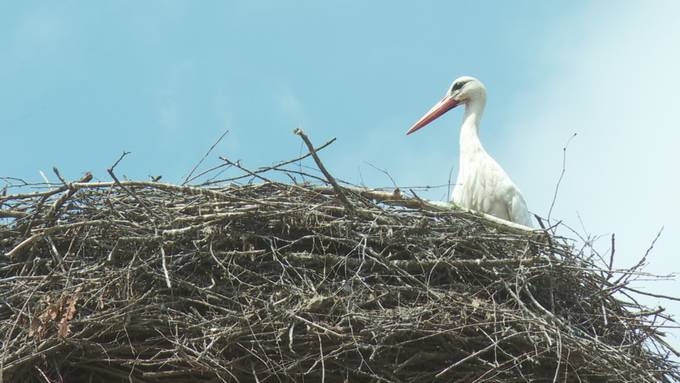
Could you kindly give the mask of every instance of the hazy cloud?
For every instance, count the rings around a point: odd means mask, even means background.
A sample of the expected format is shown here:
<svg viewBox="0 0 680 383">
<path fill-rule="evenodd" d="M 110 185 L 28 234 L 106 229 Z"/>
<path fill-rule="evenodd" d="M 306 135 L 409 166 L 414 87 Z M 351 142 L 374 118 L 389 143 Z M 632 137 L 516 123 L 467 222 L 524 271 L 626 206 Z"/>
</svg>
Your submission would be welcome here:
<svg viewBox="0 0 680 383">
<path fill-rule="evenodd" d="M 617 266 L 630 266 L 639 260 L 662 225 L 666 228 L 650 258 L 648 271 L 664 274 L 680 271 L 680 255 L 675 244 L 680 235 L 680 179 L 677 168 L 680 162 L 677 144 L 680 140 L 680 71 L 680 52 L 677 48 L 680 32 L 677 16 L 680 12 L 680 2 L 616 3 L 618 7 L 614 12 L 610 3 L 597 2 L 547 35 L 544 61 L 550 66 L 548 79 L 520 90 L 515 105 L 516 112 L 508 122 L 515 134 L 508 148 L 527 148 L 520 154 L 506 150 L 503 154 L 511 166 L 527 168 L 525 172 L 514 176 L 518 184 L 522 185 L 533 210 L 546 214 L 552 196 L 551 192 L 561 168 L 562 154 L 561 147 L 572 133 L 578 133 L 567 152 L 567 172 L 558 198 L 555 216 L 580 229 L 578 213 L 591 233 L 607 235 L 614 231 L 617 236 Z M 680 283 L 674 282 L 645 285 L 647 289 L 678 295 Z M 680 305 L 649 300 L 670 308 L 672 313 L 680 313 Z M 607 250 L 608 241 L 601 241 L 602 249 Z M 557 53 L 552 47 L 560 47 Z"/>
<path fill-rule="evenodd" d="M 22 55 L 31 55 L 47 53 L 51 53 L 55 51 L 60 47 L 67 35 L 67 25 L 63 16 L 56 12 L 46 9 L 40 9 L 31 12 L 20 18 L 16 27 L 14 35 L 15 50 Z"/>
</svg>

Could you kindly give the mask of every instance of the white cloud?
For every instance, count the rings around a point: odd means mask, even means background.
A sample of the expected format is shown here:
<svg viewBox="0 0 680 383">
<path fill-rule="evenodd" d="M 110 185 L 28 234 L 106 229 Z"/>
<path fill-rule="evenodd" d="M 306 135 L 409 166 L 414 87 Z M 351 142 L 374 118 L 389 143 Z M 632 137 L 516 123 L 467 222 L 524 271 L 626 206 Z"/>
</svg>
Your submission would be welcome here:
<svg viewBox="0 0 680 383">
<path fill-rule="evenodd" d="M 278 108 L 285 116 L 290 118 L 290 120 L 299 122 L 297 123 L 302 125 L 306 114 L 301 100 L 290 86 L 282 84 L 278 86 L 275 92 L 275 98 L 278 105 Z"/>
<path fill-rule="evenodd" d="M 675 242 L 680 238 L 680 151 L 677 146 L 680 140 L 680 51 L 677 47 L 680 40 L 680 26 L 677 22 L 680 2 L 658 1 L 623 4 L 598 2 L 555 28 L 556 33 L 547 35 L 544 60 L 552 72 L 547 81 L 518 90 L 515 115 L 508 121 L 510 129 L 516 132 L 507 148 L 527 148 L 520 154 L 507 149 L 502 155 L 510 167 L 525 168 L 524 172 L 513 173 L 515 180 L 522 186 L 533 210 L 545 214 L 552 198 L 552 190 L 561 168 L 562 146 L 573 132 L 579 133 L 568 149 L 567 170 L 553 216 L 580 228 L 577 211 L 592 234 L 617 233 L 617 266 L 631 266 L 638 261 L 661 226 L 666 227 L 650 258 L 648 271 L 663 274 L 680 271 L 680 256 Z M 678 296 L 680 282 L 640 283 L 646 290 Z M 668 308 L 671 314 L 680 315 L 680 304 L 643 298 L 647 304 L 660 304 Z M 680 333 L 676 332 L 672 342 L 680 344 Z M 600 244 L 606 249 L 608 240 Z"/>
<path fill-rule="evenodd" d="M 163 128 L 163 134 L 169 134 L 176 133 L 181 126 L 182 122 L 182 106 L 181 108 L 182 93 L 186 85 L 187 79 L 194 70 L 194 65 L 189 59 L 171 64 L 165 74 L 164 85 L 159 91 L 156 101 L 156 109 L 160 126 Z"/>
<path fill-rule="evenodd" d="M 22 55 L 28 55 L 32 56 L 38 54 L 52 53 L 59 49 L 67 37 L 68 30 L 66 21 L 61 14 L 52 10 L 44 9 L 38 9 L 27 14 L 23 17 L 19 19 L 14 32 L 14 37 L 15 51 Z"/>
</svg>

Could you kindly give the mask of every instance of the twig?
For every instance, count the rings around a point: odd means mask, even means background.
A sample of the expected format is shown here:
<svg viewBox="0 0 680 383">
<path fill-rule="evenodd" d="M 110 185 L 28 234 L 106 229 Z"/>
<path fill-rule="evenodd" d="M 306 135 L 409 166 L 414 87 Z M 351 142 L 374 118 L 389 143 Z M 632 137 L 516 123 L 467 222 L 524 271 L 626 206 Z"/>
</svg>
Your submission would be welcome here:
<svg viewBox="0 0 680 383">
<path fill-rule="evenodd" d="M 134 199 L 153 217 L 157 217 L 156 213 L 153 212 L 134 192 L 123 185 L 116 176 L 114 172 L 114 168 L 119 164 L 122 159 L 131 152 L 124 151 L 117 161 L 109 168 L 106 170 L 113 179 L 116 184 L 124 190 Z"/>
<path fill-rule="evenodd" d="M 651 293 L 635 289 L 628 286 L 626 286 L 625 289 L 639 294 L 657 298 L 669 300 L 676 301 L 680 302 L 680 298 L 670 296 L 666 295 Z"/>
<path fill-rule="evenodd" d="M 291 316 L 311 326 L 321 330 L 325 333 L 327 334 L 331 334 L 337 337 L 341 338 L 345 337 L 343 335 L 335 331 L 325 327 L 306 319 L 296 314 L 291 314 Z"/>
<path fill-rule="evenodd" d="M 572 139 L 577 136 L 577 133 L 573 133 L 573 134 L 567 141 L 563 148 L 563 152 L 562 167 L 560 175 L 556 185 L 552 201 L 549 210 L 547 218 L 548 223 L 550 224 L 550 219 L 557 197 L 560 185 L 566 171 L 566 159 L 567 149 Z"/>
<path fill-rule="evenodd" d="M 353 206 L 349 201 L 345 195 L 342 189 L 338 184 L 332 175 L 328 172 L 318 156 L 315 150 L 313 145 L 307 136 L 301 128 L 295 128 L 294 133 L 302 138 L 319 169 L 324 175 L 335 191 L 338 197 L 341 201 L 347 210 L 350 215 L 354 214 L 355 210 Z"/>
<path fill-rule="evenodd" d="M 446 201 L 447 200 L 451 200 L 452 198 L 451 192 L 452 178 L 452 174 L 454 169 L 453 166 L 450 169 L 448 176 Z"/>
<path fill-rule="evenodd" d="M 376 166 L 369 162 L 365 161 L 365 163 L 372 167 L 374 169 L 384 174 L 389 178 L 392 183 L 393 187 L 396 189 L 398 189 L 397 183 L 387 170 L 379 168 Z"/>
<path fill-rule="evenodd" d="M 273 181 L 258 174 L 242 166 L 241 166 L 239 162 L 234 162 L 225 157 L 220 156 L 219 158 L 226 163 L 231 166 L 233 166 L 241 170 L 251 176 L 255 178 L 257 178 L 265 182 L 271 183 L 275 183 Z"/>
<path fill-rule="evenodd" d="M 123 151 L 123 153 L 121 155 L 110 168 L 107 169 L 107 170 L 112 172 L 115 168 L 127 155 L 131 154 L 131 152 Z"/>
<path fill-rule="evenodd" d="M 204 155 L 199 162 L 195 165 L 182 183 L 182 186 L 189 182 L 190 178 L 196 170 L 199 167 L 212 151 L 221 141 L 229 132 L 229 130 L 225 130 L 222 134 L 212 145 L 209 149 Z"/>
<path fill-rule="evenodd" d="M 171 290 L 172 286 L 168 269 L 166 259 L 166 254 L 163 246 L 161 244 L 160 249 L 160 251 L 162 263 L 162 267 L 167 287 Z"/>
<path fill-rule="evenodd" d="M 62 183 L 63 185 L 68 187 L 68 183 L 65 180 L 61 175 L 59 171 L 56 167 L 52 167 L 53 171 L 58 178 Z"/>
<path fill-rule="evenodd" d="M 485 347 L 463 358 L 439 372 L 439 373 L 434 376 L 438 378 L 445 374 L 452 369 L 460 365 L 468 360 L 477 356 L 489 350 L 494 347 L 498 347 L 499 343 L 507 340 L 516 336 L 521 333 L 513 333 L 497 341 L 492 343 Z"/>
<path fill-rule="evenodd" d="M 56 217 L 59 210 L 67 200 L 73 196 L 78 190 L 72 186 L 72 183 L 67 183 L 63 177 L 59 173 L 56 167 L 53 169 L 58 178 L 61 180 L 64 185 L 64 187 L 68 189 L 67 193 L 63 195 L 58 199 L 54 203 L 49 210 L 47 214 L 47 219 L 50 221 Z M 90 172 L 86 172 L 84 176 L 77 182 L 82 183 L 86 183 L 90 181 L 93 177 Z"/>
<path fill-rule="evenodd" d="M 104 220 L 94 220 L 92 221 L 83 221 L 59 226 L 55 226 L 49 227 L 36 233 L 25 239 L 17 245 L 10 251 L 5 254 L 8 258 L 12 258 L 20 252 L 29 245 L 49 234 L 61 231 L 65 231 L 74 228 L 83 226 L 100 225 L 105 225 L 111 223 Z"/>
<path fill-rule="evenodd" d="M 39 173 L 45 182 L 46 185 L 51 189 L 53 188 L 52 184 L 49 180 L 45 174 L 42 170 L 39 170 Z"/>
<path fill-rule="evenodd" d="M 615 233 L 612 233 L 611 238 L 611 247 L 609 261 L 607 267 L 607 275 L 606 280 L 609 280 L 612 276 L 613 264 L 615 252 Z"/>
<path fill-rule="evenodd" d="M 320 358 L 322 371 L 321 374 L 321 383 L 325 383 L 325 375 L 326 371 L 325 366 L 325 357 L 323 351 L 323 343 L 320 335 L 318 333 L 317 336 L 319 343 Z"/>
<path fill-rule="evenodd" d="M 664 228 L 665 227 L 661 227 L 661 228 L 658 232 L 643 256 L 638 263 L 629 269 L 622 275 L 612 284 L 617 285 L 623 280 L 626 280 L 636 271 L 645 264 L 647 258 L 653 249 L 657 241 L 660 237 L 663 232 Z"/>
<path fill-rule="evenodd" d="M 291 160 L 285 161 L 280 162 L 268 167 L 259 168 L 259 169 L 251 171 L 249 170 L 246 175 L 242 175 L 230 178 L 215 181 L 215 183 L 219 183 L 237 181 L 244 178 L 258 174 L 267 172 L 273 170 L 287 172 L 290 170 L 279 169 L 284 166 L 304 159 L 311 156 L 311 151 L 305 154 Z M 335 142 L 336 138 L 333 138 L 319 147 L 315 148 L 315 152 L 318 152 Z M 207 171 L 214 170 L 222 166 L 231 164 L 231 162 L 226 164 L 220 165 Z M 302 142 L 301 145 L 305 145 Z M 209 185 L 208 183 L 203 185 Z"/>
</svg>

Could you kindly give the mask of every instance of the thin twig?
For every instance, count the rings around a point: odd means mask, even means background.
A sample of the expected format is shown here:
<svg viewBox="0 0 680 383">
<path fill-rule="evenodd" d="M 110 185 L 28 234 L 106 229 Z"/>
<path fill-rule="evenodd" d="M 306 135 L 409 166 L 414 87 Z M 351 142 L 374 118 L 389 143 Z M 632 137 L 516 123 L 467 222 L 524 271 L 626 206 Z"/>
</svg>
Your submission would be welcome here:
<svg viewBox="0 0 680 383">
<path fill-rule="evenodd" d="M 680 302 L 680 298 L 670 296 L 661 294 L 657 294 L 643 291 L 626 286 L 625 289 L 639 294 L 657 298 L 675 301 Z"/>
<path fill-rule="evenodd" d="M 454 169 L 453 165 L 450 169 L 448 176 L 447 189 L 446 200 L 452 200 L 451 188 L 452 182 L 452 174 Z"/>
<path fill-rule="evenodd" d="M 231 166 L 233 166 L 239 169 L 248 174 L 248 175 L 261 180 L 265 182 L 271 183 L 275 182 L 258 174 L 240 165 L 239 161 L 234 162 L 225 157 L 221 156 L 219 158 L 226 163 Z"/>
<path fill-rule="evenodd" d="M 211 146 L 208 150 L 195 166 L 192 169 L 189 173 L 185 178 L 181 185 L 185 185 L 189 182 L 191 177 L 196 170 L 205 160 L 212 151 L 221 141 L 229 132 L 229 130 L 225 130 L 221 135 Z"/>
<path fill-rule="evenodd" d="M 284 166 L 296 162 L 300 161 L 310 156 L 311 156 L 311 151 L 294 159 L 277 163 L 271 166 L 267 167 L 260 168 L 252 171 L 248 170 L 246 175 L 242 175 L 234 177 L 223 179 L 213 182 L 202 184 L 205 186 L 216 183 L 221 183 L 237 181 L 244 178 L 258 174 L 265 173 L 273 170 L 287 172 L 294 172 L 286 169 L 280 169 Z M 333 143 L 336 139 L 335 137 L 324 144 L 314 149 L 316 153 Z M 231 165 L 234 163 L 230 161 L 228 163 L 222 164 L 215 167 L 206 171 L 207 172 L 214 170 L 226 165 Z M 305 145 L 302 142 L 301 145 Z"/>
<path fill-rule="evenodd" d="M 578 133 L 574 133 L 567 141 L 563 148 L 563 152 L 562 167 L 561 172 L 556 185 L 552 201 L 549 210 L 547 217 L 548 224 L 550 224 L 551 213 L 552 213 L 557 197 L 560 185 L 566 171 L 566 156 L 568 147 L 572 139 L 576 137 Z"/>
<path fill-rule="evenodd" d="M 369 162 L 365 161 L 365 163 L 372 167 L 374 169 L 386 175 L 390 180 L 392 184 L 395 189 L 399 189 L 395 180 L 387 170 L 383 169 L 380 168 L 376 166 Z"/>
<path fill-rule="evenodd" d="M 117 161 L 109 168 L 108 167 L 107 171 L 112 178 L 116 184 L 124 190 L 134 199 L 153 217 L 157 217 L 156 213 L 153 212 L 132 190 L 127 188 L 126 186 L 121 183 L 117 177 L 114 172 L 115 167 L 120 163 L 122 159 L 131 152 L 124 151 Z"/>
<path fill-rule="evenodd" d="M 609 280 L 612 276 L 613 265 L 615 252 L 615 233 L 612 233 L 611 238 L 611 245 L 609 261 L 607 265 L 607 275 L 606 280 Z"/>
</svg>

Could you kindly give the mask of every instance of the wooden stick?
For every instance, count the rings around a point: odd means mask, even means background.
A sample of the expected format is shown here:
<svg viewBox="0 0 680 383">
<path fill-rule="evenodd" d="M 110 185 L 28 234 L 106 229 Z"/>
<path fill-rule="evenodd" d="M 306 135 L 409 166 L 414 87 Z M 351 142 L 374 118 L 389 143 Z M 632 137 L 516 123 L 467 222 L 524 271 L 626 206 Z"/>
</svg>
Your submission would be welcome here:
<svg viewBox="0 0 680 383">
<path fill-rule="evenodd" d="M 319 169 L 324 175 L 333 188 L 336 193 L 338 197 L 346 208 L 349 214 L 351 215 L 355 214 L 355 210 L 353 206 L 349 201 L 345 195 L 342 189 L 336 181 L 335 179 L 327 170 L 316 153 L 313 145 L 308 137 L 301 128 L 296 128 L 293 133 L 300 136 L 308 148 L 311 154 Z"/>
</svg>

